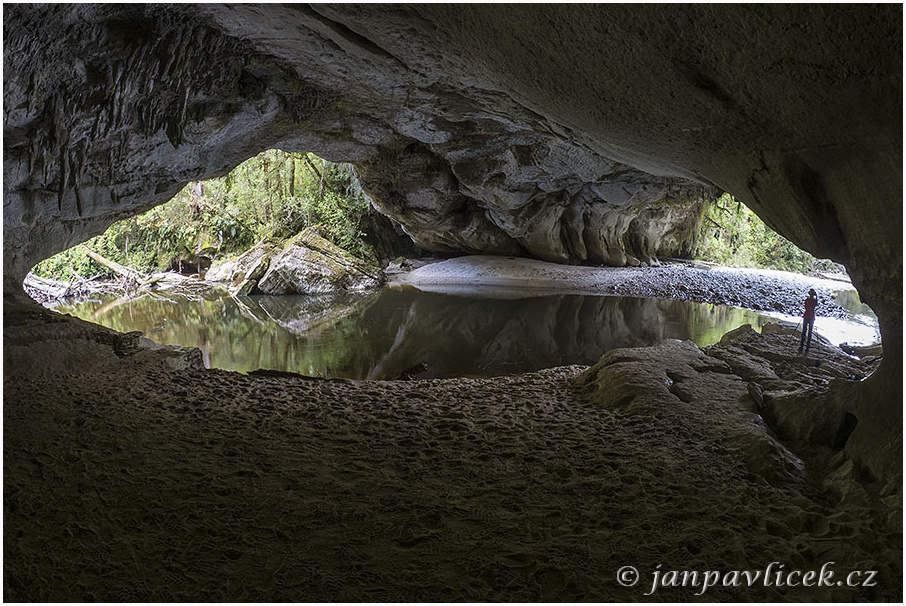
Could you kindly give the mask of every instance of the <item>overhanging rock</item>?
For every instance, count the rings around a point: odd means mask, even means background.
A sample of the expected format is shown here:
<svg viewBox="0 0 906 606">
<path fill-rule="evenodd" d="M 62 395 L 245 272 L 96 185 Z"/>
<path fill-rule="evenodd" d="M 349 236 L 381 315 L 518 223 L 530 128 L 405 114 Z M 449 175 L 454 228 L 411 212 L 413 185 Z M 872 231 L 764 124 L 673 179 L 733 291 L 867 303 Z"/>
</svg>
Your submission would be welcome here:
<svg viewBox="0 0 906 606">
<path fill-rule="evenodd" d="M 489 5 L 11 5 L 4 12 L 4 284 L 14 290 L 32 265 L 174 195 L 186 182 L 222 174 L 264 148 L 306 150 L 355 164 L 377 207 L 398 220 L 420 245 L 435 250 L 530 255 L 561 262 L 648 263 L 661 253 L 675 254 L 689 245 L 689 221 L 703 200 L 725 189 L 747 203 L 772 227 L 809 252 L 846 264 L 862 296 L 879 316 L 891 384 L 900 384 L 902 339 L 902 7 L 894 5 L 655 5 Z M 654 217 L 651 204 L 676 208 Z"/>
</svg>

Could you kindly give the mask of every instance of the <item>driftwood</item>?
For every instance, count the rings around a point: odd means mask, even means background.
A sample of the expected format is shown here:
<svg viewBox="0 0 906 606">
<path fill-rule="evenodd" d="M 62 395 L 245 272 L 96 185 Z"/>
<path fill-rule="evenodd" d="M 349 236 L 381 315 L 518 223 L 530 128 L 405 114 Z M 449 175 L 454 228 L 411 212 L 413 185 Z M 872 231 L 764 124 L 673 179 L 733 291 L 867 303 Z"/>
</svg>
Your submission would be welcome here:
<svg viewBox="0 0 906 606">
<path fill-rule="evenodd" d="M 118 292 L 127 292 L 127 286 L 121 282 L 113 281 L 98 281 L 75 278 L 69 281 L 61 281 L 45 278 L 29 273 L 23 282 L 23 288 L 30 297 L 39 302 L 46 302 L 56 300 L 61 300 L 71 297 L 80 297 L 103 293 Z"/>
<path fill-rule="evenodd" d="M 120 276 L 115 280 L 100 281 L 93 279 L 85 279 L 72 272 L 74 276 L 69 282 L 43 278 L 29 273 L 23 283 L 24 290 L 32 298 L 42 303 L 50 301 L 101 294 L 119 294 L 122 298 L 112 303 L 116 305 L 122 304 L 141 292 L 165 291 L 179 294 L 192 298 L 203 298 L 206 292 L 224 287 L 200 279 L 169 272 L 145 274 L 133 268 L 127 267 L 105 258 L 86 247 L 85 251 L 90 258 Z"/>
<path fill-rule="evenodd" d="M 64 298 L 77 293 L 71 293 L 73 286 L 73 281 L 68 282 L 64 282 L 40 277 L 30 272 L 26 277 L 23 283 L 24 290 L 33 298 L 39 301 L 46 301 Z"/>
</svg>

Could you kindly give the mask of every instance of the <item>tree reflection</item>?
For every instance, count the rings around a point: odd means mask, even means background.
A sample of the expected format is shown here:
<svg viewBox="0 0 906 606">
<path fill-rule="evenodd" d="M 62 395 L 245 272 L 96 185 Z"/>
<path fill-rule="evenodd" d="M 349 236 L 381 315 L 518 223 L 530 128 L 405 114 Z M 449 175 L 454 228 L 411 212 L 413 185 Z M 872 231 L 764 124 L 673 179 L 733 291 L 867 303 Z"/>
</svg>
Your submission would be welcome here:
<svg viewBox="0 0 906 606">
<path fill-rule="evenodd" d="M 138 329 L 157 342 L 199 347 L 209 366 L 245 372 L 260 368 L 289 371 L 312 376 L 381 379 L 396 378 L 414 366 L 417 378 L 464 376 L 496 376 L 570 364 L 591 365 L 608 349 L 649 345 L 666 338 L 689 339 L 703 346 L 716 342 L 726 331 L 748 322 L 759 328 L 766 318 L 752 311 L 684 301 L 577 295 L 554 295 L 504 299 L 477 295 L 461 296 L 424 292 L 409 288 L 387 288 L 368 296 L 259 296 L 235 298 L 226 296 L 193 300 L 175 295 L 167 297 L 147 295 L 137 299 L 95 299 L 56 309 L 125 332 Z"/>
</svg>

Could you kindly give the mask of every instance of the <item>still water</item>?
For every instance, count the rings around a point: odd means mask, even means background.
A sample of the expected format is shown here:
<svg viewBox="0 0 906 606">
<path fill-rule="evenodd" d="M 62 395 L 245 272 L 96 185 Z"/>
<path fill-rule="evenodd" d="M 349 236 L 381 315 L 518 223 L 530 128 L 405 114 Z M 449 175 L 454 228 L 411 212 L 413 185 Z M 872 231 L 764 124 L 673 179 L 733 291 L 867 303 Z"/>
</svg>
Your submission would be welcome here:
<svg viewBox="0 0 906 606">
<path fill-rule="evenodd" d="M 411 288 L 384 288 L 372 295 L 349 297 L 319 296 L 256 296 L 235 298 L 219 294 L 193 299 L 174 295 L 148 294 L 138 298 L 96 298 L 54 309 L 124 332 L 138 330 L 158 343 L 198 347 L 203 353 L 206 366 L 243 372 L 264 368 L 314 376 L 365 379 L 393 379 L 405 371 L 419 378 L 498 376 L 570 364 L 592 365 L 609 349 L 649 345 L 666 338 L 689 339 L 702 346 L 717 342 L 725 332 L 748 322 L 757 328 L 775 319 L 749 310 L 684 301 L 584 295 L 506 296 L 493 292 L 458 295 L 425 292 Z"/>
</svg>

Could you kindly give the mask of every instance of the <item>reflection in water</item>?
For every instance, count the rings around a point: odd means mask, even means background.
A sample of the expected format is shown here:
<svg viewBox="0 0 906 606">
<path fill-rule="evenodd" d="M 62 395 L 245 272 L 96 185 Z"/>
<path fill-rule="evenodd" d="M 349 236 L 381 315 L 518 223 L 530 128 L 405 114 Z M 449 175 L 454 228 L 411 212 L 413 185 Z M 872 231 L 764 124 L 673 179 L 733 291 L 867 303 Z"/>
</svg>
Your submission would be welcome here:
<svg viewBox="0 0 906 606">
<path fill-rule="evenodd" d="M 684 301 L 577 295 L 554 295 L 507 299 L 429 293 L 410 288 L 386 288 L 367 296 L 260 296 L 236 298 L 217 295 L 196 301 L 179 296 L 146 295 L 137 299 L 96 299 L 57 308 L 61 313 L 69 313 L 124 332 L 138 329 L 157 342 L 201 348 L 207 366 L 245 372 L 260 368 L 289 371 L 312 376 L 382 379 L 394 378 L 417 365 L 417 377 L 496 376 L 570 364 L 591 365 L 610 349 L 649 345 L 665 338 L 689 339 L 702 346 L 714 343 L 727 331 L 749 322 L 758 329 L 771 318 L 746 310 Z"/>
</svg>

